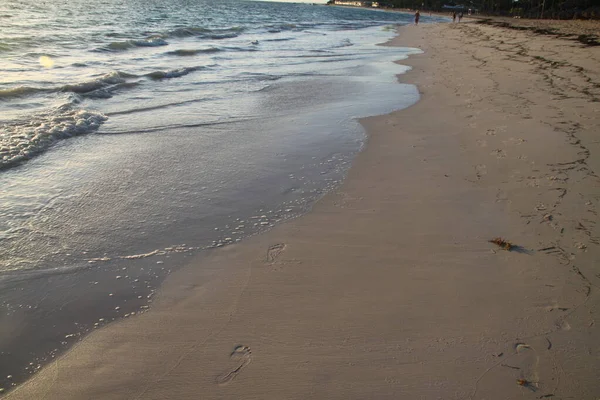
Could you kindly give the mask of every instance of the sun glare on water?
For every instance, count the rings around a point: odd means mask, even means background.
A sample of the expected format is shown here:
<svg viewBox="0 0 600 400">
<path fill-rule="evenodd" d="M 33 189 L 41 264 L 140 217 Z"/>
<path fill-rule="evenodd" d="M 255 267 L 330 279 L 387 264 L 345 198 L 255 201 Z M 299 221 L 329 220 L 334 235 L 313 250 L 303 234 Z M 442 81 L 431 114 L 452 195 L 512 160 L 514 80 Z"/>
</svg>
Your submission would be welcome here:
<svg viewBox="0 0 600 400">
<path fill-rule="evenodd" d="M 42 56 L 39 58 L 39 62 L 43 67 L 48 68 L 49 68 L 53 67 L 54 63 L 54 62 L 50 57 L 46 56 Z"/>
</svg>

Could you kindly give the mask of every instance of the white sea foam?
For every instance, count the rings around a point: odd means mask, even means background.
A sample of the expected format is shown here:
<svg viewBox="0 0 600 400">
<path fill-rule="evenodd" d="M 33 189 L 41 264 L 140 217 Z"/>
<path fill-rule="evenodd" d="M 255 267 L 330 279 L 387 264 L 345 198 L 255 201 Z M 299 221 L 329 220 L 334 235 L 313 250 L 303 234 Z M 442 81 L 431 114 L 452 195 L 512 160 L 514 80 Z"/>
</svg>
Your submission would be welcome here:
<svg viewBox="0 0 600 400">
<path fill-rule="evenodd" d="M 0 169 L 11 167 L 44 151 L 58 140 L 95 131 L 108 118 L 104 115 L 94 111 L 75 109 L 68 105 L 64 105 L 50 112 L 31 117 L 28 121 L 8 124 L 4 125 L 0 133 Z"/>
<path fill-rule="evenodd" d="M 106 262 L 111 261 L 115 259 L 128 260 L 133 260 L 142 259 L 155 256 L 160 256 L 172 254 L 177 253 L 184 253 L 199 249 L 199 247 L 191 247 L 184 244 L 180 244 L 167 247 L 163 249 L 157 249 L 144 253 L 130 255 L 126 255 L 116 256 L 111 258 L 106 256 L 102 257 L 91 258 L 86 261 L 89 263 Z"/>
</svg>

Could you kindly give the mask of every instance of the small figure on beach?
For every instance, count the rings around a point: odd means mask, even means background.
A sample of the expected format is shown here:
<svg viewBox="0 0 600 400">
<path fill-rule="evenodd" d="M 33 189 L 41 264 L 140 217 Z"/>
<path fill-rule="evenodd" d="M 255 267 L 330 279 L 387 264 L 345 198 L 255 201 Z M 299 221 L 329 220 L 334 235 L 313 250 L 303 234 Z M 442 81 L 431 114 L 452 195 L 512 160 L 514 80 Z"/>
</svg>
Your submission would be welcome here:
<svg viewBox="0 0 600 400">
<path fill-rule="evenodd" d="M 415 25 L 419 25 L 418 24 L 420 18 L 420 14 L 419 10 L 416 10 L 414 18 L 415 18 Z"/>
<path fill-rule="evenodd" d="M 460 22 L 463 17 L 463 12 L 460 12 L 458 16 L 458 21 L 460 24 Z"/>
<path fill-rule="evenodd" d="M 456 12 L 453 12 L 452 16 L 453 22 L 453 23 L 456 22 Z"/>
</svg>

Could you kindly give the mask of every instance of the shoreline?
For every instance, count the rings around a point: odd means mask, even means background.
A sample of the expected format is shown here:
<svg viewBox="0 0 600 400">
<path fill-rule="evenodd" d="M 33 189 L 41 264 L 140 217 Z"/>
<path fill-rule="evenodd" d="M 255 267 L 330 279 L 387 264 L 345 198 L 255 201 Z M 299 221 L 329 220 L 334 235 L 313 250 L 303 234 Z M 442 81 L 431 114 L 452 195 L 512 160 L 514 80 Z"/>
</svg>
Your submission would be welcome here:
<svg viewBox="0 0 600 400">
<path fill-rule="evenodd" d="M 407 109 L 361 120 L 369 135 L 365 149 L 358 155 L 341 187 L 322 198 L 307 215 L 277 226 L 270 231 L 214 252 L 198 266 L 194 263 L 167 278 L 150 313 L 97 330 L 6 398 L 78 398 L 196 398 L 291 398 L 501 398 L 573 395 L 586 400 L 600 394 L 593 372 L 600 367 L 593 345 L 598 329 L 592 320 L 598 305 L 598 230 L 586 215 L 594 215 L 598 206 L 597 147 L 592 144 L 598 104 L 572 95 L 558 120 L 548 112 L 557 100 L 540 89 L 529 96 L 524 87 L 540 65 L 555 78 L 563 66 L 547 65 L 540 49 L 525 57 L 520 47 L 540 44 L 520 32 L 499 44 L 496 27 L 454 26 L 403 27 L 392 45 L 420 47 L 426 52 L 401 62 L 414 68 L 400 79 L 417 84 L 422 99 Z M 528 250 L 530 254 L 503 251 L 486 242 L 496 236 L 503 236 Z M 503 59 L 503 51 L 512 54 L 513 45 L 525 60 Z M 585 71 L 594 69 L 593 59 L 580 61 Z M 507 50 L 492 50 L 485 46 L 506 44 Z"/>
<path fill-rule="evenodd" d="M 41 199 L 59 184 L 50 207 L 24 220 L 31 229 L 0 250 L 0 270 L 20 256 L 42 269 L 28 268 L 0 274 L 0 301 L 4 311 L 0 316 L 0 387 L 8 391 L 29 378 L 46 364 L 57 358 L 90 332 L 118 320 L 146 312 L 153 302 L 153 296 L 165 276 L 197 254 L 238 241 L 306 211 L 316 199 L 339 183 L 361 145 L 365 133 L 353 116 L 381 114 L 417 95 L 412 91 L 404 94 L 404 88 L 387 84 L 401 68 L 382 60 L 390 60 L 390 49 L 372 47 L 395 33 L 376 27 L 348 33 L 356 61 L 343 61 L 331 72 L 335 61 L 318 67 L 320 77 L 284 77 L 268 83 L 269 90 L 256 92 L 246 105 L 254 108 L 252 120 L 210 128 L 171 129 L 142 135 L 85 135 L 72 139 L 14 171 L 7 171 L 0 180 L 8 189 L 4 195 L 10 211 L 11 197 L 19 197 L 19 191 L 39 192 Z M 340 69 L 351 64 L 368 68 L 367 74 L 339 74 Z M 302 57 L 296 67 L 282 65 L 283 70 L 313 68 Z M 21 221 L 4 207 L 0 220 Z M 29 232 L 47 232 L 54 240 L 46 243 L 41 233 L 30 238 Z M 244 104 L 242 93 L 233 102 Z M 27 182 L 18 182 L 23 175 L 28 177 Z M 32 204 L 45 202 L 36 197 Z M 180 110 L 189 119 L 195 116 Z M 334 51 L 346 54 L 348 49 Z M 73 170 L 64 166 L 77 165 Z"/>
</svg>

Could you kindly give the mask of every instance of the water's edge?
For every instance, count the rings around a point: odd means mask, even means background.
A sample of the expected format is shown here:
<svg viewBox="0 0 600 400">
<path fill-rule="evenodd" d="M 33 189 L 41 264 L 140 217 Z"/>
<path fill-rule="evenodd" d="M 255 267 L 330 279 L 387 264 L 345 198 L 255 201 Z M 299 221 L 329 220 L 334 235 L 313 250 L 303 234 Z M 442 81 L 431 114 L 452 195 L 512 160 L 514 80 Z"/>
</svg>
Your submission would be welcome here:
<svg viewBox="0 0 600 400">
<path fill-rule="evenodd" d="M 159 294 L 160 287 L 166 278 L 189 265 L 192 258 L 194 266 L 213 253 L 210 251 L 268 231 L 273 227 L 309 213 L 326 195 L 334 193 L 345 179 L 357 155 L 368 146 L 368 132 L 361 126 L 364 137 L 358 150 L 350 155 L 349 165 L 342 165 L 341 177 L 293 212 L 265 218 L 269 223 L 235 241 L 227 240 L 214 242 L 212 246 L 197 248 L 184 245 L 167 248 L 157 254 L 145 254 L 135 255 L 103 265 L 104 260 L 94 260 L 92 268 L 78 268 L 72 271 L 66 270 L 58 274 L 54 271 L 35 272 L 35 278 L 8 280 L 0 283 L 3 290 L 10 289 L 15 296 L 2 299 L 4 303 L 22 304 L 22 298 L 30 298 L 29 304 L 44 304 L 38 309 L 31 310 L 31 320 L 37 323 L 33 326 L 28 326 L 29 335 L 20 333 L 16 348 L 24 350 L 9 355 L 8 369 L 0 368 L 0 387 L 7 393 L 28 380 L 43 367 L 70 351 L 89 334 L 108 325 L 152 310 L 151 305 Z M 104 318 L 97 317 L 107 313 L 97 309 L 100 297 L 103 310 L 113 309 L 118 312 Z M 48 314 L 46 310 L 61 310 L 60 315 Z M 386 114 L 361 117 L 355 121 L 359 124 L 362 119 Z M 103 284 L 107 277 L 112 277 L 110 285 Z M 150 260 L 159 266 L 147 268 Z M 168 259 L 170 268 L 160 266 Z M 378 45 L 387 46 L 394 39 Z M 68 292 L 58 293 L 68 287 Z M 89 313 L 90 308 L 99 313 Z M 19 365 L 26 366 L 21 372 Z M 73 326 L 72 320 L 78 321 Z M 137 283 L 131 287 L 131 282 Z M 31 354 L 37 354 L 32 359 Z"/>
</svg>

